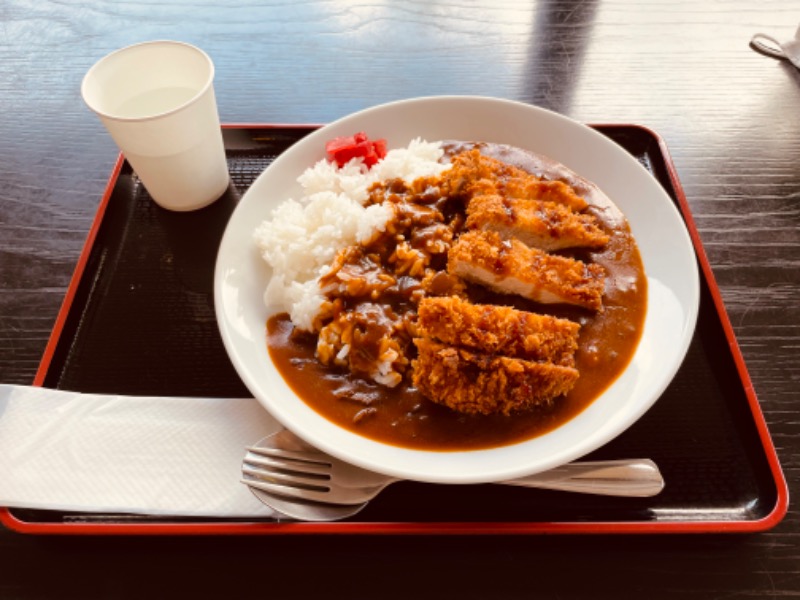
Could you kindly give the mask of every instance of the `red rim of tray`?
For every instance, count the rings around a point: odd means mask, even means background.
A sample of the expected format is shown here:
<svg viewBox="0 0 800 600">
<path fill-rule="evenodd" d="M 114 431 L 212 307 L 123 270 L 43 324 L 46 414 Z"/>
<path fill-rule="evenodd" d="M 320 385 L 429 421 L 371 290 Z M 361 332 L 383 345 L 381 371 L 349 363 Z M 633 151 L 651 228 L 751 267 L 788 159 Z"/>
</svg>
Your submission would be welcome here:
<svg viewBox="0 0 800 600">
<path fill-rule="evenodd" d="M 448 534 L 452 535 L 586 534 L 739 533 L 765 531 L 778 524 L 788 511 L 788 488 L 771 438 L 719 290 L 666 144 L 660 135 L 647 127 L 627 124 L 597 124 L 592 127 L 627 127 L 642 130 L 658 142 L 679 207 L 694 245 L 701 271 L 707 282 L 740 378 L 777 491 L 777 500 L 769 514 L 757 520 L 681 522 L 673 521 L 637 522 L 629 521 L 587 522 L 359 522 L 312 523 L 247 521 L 161 522 L 127 523 L 48 523 L 24 521 L 13 514 L 9 508 L 0 507 L 0 523 L 12 530 L 28 534 L 72 535 L 222 535 L 353 534 Z M 32 385 L 41 386 L 49 368 L 111 196 L 124 163 L 121 154 L 116 161 L 72 277 Z M 223 129 L 276 129 L 285 128 L 313 130 L 321 125 L 236 123 L 223 125 Z"/>
</svg>

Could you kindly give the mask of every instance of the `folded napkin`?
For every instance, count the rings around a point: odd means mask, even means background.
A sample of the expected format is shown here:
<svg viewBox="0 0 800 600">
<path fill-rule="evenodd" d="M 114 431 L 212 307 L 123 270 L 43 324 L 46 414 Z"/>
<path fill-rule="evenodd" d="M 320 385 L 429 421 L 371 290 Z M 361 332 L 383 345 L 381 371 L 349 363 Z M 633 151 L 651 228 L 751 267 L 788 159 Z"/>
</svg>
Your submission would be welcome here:
<svg viewBox="0 0 800 600">
<path fill-rule="evenodd" d="M 0 506 L 101 513 L 218 517 L 271 517 L 274 511 L 261 503 L 240 480 L 245 447 L 282 428 L 255 399 L 230 399 L 175 397 L 139 397 L 73 393 L 34 387 L 0 385 Z"/>
</svg>

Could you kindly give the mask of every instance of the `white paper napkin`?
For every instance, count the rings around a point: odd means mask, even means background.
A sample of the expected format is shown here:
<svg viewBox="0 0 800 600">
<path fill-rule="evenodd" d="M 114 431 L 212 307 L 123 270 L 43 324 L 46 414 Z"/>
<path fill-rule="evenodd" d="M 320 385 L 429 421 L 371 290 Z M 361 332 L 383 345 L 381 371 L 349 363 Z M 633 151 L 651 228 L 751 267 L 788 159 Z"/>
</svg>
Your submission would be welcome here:
<svg viewBox="0 0 800 600">
<path fill-rule="evenodd" d="M 253 399 L 113 396 L 56 391 L 42 388 L 0 384 L 0 506 L 88 512 L 183 516 L 229 517 L 269 517 L 275 513 L 256 499 L 240 478 L 245 447 L 280 429 L 280 425 Z"/>
</svg>

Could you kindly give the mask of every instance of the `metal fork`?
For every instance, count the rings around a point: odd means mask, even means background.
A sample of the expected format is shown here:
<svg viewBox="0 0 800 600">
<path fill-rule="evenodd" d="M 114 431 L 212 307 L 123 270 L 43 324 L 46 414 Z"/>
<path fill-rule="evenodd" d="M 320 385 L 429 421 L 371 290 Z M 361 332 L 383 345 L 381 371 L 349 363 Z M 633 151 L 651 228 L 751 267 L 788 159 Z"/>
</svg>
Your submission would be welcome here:
<svg viewBox="0 0 800 600">
<path fill-rule="evenodd" d="M 244 476 L 242 483 L 267 493 L 291 499 L 331 504 L 352 505 L 363 503 L 373 499 L 385 488 L 399 479 L 377 473 L 352 465 L 299 442 L 285 429 L 270 441 L 265 440 L 247 450 L 242 469 Z M 498 483 L 510 485 L 604 495 L 632 497 L 646 497 L 658 494 L 664 488 L 664 481 L 655 463 L 648 459 L 629 459 L 570 463 L 542 473 Z"/>
</svg>

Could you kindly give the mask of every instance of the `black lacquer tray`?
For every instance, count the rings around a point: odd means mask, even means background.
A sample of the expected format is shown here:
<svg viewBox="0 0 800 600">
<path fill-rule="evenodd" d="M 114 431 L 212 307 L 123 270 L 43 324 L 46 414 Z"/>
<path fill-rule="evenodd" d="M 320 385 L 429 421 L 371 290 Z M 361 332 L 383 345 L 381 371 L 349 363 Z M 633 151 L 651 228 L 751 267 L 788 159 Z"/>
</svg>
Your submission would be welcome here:
<svg viewBox="0 0 800 600">
<path fill-rule="evenodd" d="M 267 521 L 150 518 L 120 515 L 73 514 L 40 510 L 0 509 L 0 521 L 15 530 L 32 533 L 168 534 L 255 533 L 485 533 L 636 532 L 640 533 L 756 531 L 772 528 L 785 514 L 788 500 L 786 486 L 761 412 L 666 147 L 656 132 L 634 125 L 599 125 L 594 127 L 624 147 L 652 173 L 678 205 L 693 238 L 701 269 L 701 305 L 697 329 L 686 359 L 677 376 L 652 409 L 629 430 L 587 458 L 649 457 L 659 463 L 667 488 L 655 498 L 624 499 L 488 485 L 446 486 L 405 482 L 391 486 L 356 517 L 338 523 L 314 524 Z M 316 126 L 243 125 L 223 128 L 233 186 L 223 198 L 203 210 L 177 214 L 156 207 L 124 159 L 115 168 L 39 371 L 36 384 L 59 389 L 103 393 L 228 397 L 250 396 L 226 355 L 215 321 L 212 290 L 215 255 L 229 215 L 246 189 L 274 158 Z"/>
</svg>

